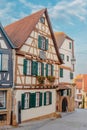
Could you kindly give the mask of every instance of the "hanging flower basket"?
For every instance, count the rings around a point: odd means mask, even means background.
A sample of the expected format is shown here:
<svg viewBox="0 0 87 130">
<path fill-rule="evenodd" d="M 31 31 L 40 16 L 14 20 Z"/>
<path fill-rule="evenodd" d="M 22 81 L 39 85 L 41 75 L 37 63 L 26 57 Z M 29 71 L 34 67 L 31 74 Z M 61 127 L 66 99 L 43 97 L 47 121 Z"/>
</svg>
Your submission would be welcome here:
<svg viewBox="0 0 87 130">
<path fill-rule="evenodd" d="M 45 78 L 44 76 L 37 76 L 37 79 L 40 84 L 44 84 Z"/>
<path fill-rule="evenodd" d="M 53 82 L 55 81 L 55 77 L 53 76 L 47 76 L 47 80 L 52 83 Z"/>
</svg>

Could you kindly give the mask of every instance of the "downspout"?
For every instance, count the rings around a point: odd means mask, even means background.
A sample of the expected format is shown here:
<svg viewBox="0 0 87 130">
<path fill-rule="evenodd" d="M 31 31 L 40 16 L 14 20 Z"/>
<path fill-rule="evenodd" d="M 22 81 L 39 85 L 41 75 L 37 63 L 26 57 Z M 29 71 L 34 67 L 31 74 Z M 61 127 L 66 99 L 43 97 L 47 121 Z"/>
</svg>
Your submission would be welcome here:
<svg viewBox="0 0 87 130">
<path fill-rule="evenodd" d="M 12 93 L 12 125 L 17 125 L 16 122 L 15 109 L 15 66 L 16 56 L 15 58 L 16 52 L 14 48 L 12 51 L 12 55 L 13 69 L 13 80 Z"/>
</svg>

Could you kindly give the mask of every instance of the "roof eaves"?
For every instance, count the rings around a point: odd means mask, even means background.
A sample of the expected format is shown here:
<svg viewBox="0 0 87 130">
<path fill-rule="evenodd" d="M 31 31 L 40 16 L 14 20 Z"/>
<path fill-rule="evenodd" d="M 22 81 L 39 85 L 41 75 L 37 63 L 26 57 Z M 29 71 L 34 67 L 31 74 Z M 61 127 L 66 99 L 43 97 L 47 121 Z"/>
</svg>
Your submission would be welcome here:
<svg viewBox="0 0 87 130">
<path fill-rule="evenodd" d="M 55 49 L 58 57 L 60 61 L 60 64 L 63 64 L 63 60 L 62 60 L 60 55 L 58 49 L 56 41 L 52 27 L 48 14 L 47 9 L 45 10 L 47 18 L 49 25 L 50 30 L 51 28 L 50 32 L 51 30 L 51 35 L 52 35 L 55 46 Z"/>
</svg>

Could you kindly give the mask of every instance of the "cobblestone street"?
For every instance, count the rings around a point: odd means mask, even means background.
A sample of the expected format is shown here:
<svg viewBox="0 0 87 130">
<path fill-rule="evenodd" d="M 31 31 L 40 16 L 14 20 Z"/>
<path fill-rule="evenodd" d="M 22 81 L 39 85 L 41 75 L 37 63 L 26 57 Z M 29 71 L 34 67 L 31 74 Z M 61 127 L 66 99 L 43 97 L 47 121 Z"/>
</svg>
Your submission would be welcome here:
<svg viewBox="0 0 87 130">
<path fill-rule="evenodd" d="M 87 110 L 79 109 L 78 108 L 75 112 L 71 113 L 64 113 L 62 114 L 62 118 L 54 119 L 47 119 L 39 121 L 30 122 L 28 123 L 24 123 L 20 125 L 18 126 L 20 127 L 14 128 L 15 127 L 11 127 L 5 128 L 7 127 L 2 128 L 5 130 L 5 129 L 9 130 L 7 129 L 12 130 L 87 130 Z"/>
</svg>

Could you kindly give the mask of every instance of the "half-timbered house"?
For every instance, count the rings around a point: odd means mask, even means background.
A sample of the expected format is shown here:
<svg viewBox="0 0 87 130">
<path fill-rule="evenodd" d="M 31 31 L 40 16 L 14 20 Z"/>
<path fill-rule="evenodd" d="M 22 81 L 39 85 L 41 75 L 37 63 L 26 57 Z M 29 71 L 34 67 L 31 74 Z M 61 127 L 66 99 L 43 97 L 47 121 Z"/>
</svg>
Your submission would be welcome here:
<svg viewBox="0 0 87 130">
<path fill-rule="evenodd" d="M 52 28 L 47 11 L 47 9 L 43 9 L 43 10 L 37 12 L 20 20 L 5 27 L 5 29 L 8 35 L 13 43 L 16 47 L 15 58 L 15 68 L 14 75 L 15 73 L 14 80 L 14 91 L 15 89 L 14 96 L 14 111 L 13 115 L 14 123 L 19 123 L 25 121 L 39 118 L 43 118 L 49 116 L 53 116 L 55 115 L 56 107 L 55 109 L 56 103 L 56 87 L 58 87 L 58 78 L 59 80 L 58 71 L 58 67 L 62 62 L 58 51 L 57 46 L 53 32 Z"/>
<path fill-rule="evenodd" d="M 0 125 L 9 124 L 10 124 L 11 110 L 11 99 L 12 91 L 13 79 L 13 75 L 12 60 L 12 49 L 14 48 L 6 33 L 3 28 L 1 24 L 0 25 Z"/>
</svg>

